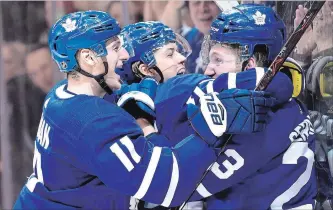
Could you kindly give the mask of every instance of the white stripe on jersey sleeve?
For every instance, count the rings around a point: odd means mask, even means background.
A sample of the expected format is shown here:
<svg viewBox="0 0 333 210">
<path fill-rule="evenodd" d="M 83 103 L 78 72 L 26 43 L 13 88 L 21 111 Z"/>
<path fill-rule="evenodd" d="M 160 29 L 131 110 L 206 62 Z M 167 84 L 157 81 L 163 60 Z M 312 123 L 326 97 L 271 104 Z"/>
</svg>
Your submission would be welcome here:
<svg viewBox="0 0 333 210">
<path fill-rule="evenodd" d="M 209 93 L 213 93 L 214 91 L 213 85 L 213 81 L 209 81 L 207 84 L 206 89 L 208 94 Z"/>
<path fill-rule="evenodd" d="M 203 96 L 206 94 L 198 87 L 197 86 L 194 90 L 194 93 L 199 97 Z"/>
<path fill-rule="evenodd" d="M 204 184 L 200 183 L 196 190 L 200 195 L 204 198 L 208 197 L 212 195 L 203 185 Z"/>
<path fill-rule="evenodd" d="M 236 84 L 236 73 L 228 73 L 228 89 L 236 88 L 237 87 Z"/>
<path fill-rule="evenodd" d="M 136 163 L 139 163 L 141 159 L 141 158 L 136 151 L 134 145 L 131 140 L 130 140 L 128 136 L 126 136 L 122 138 L 121 137 L 120 141 L 128 150 L 131 156 Z"/>
<path fill-rule="evenodd" d="M 138 190 L 134 196 L 132 196 L 138 199 L 142 199 L 145 195 L 146 194 L 154 176 L 156 170 L 161 154 L 162 148 L 160 147 L 154 147 L 153 150 L 151 158 L 142 182 Z"/>
<path fill-rule="evenodd" d="M 27 181 L 26 187 L 30 190 L 28 191 L 33 192 L 35 188 L 37 183 L 39 182 L 37 178 L 33 176 L 34 177 L 29 178 L 28 183 Z"/>
<path fill-rule="evenodd" d="M 110 149 L 119 159 L 129 172 L 132 170 L 133 170 L 134 166 L 130 160 L 120 147 L 117 143 L 115 143 L 110 146 Z"/>
<path fill-rule="evenodd" d="M 265 73 L 264 68 L 260 67 L 256 67 L 255 70 L 256 68 L 256 86 L 257 86 L 264 75 Z"/>
<path fill-rule="evenodd" d="M 173 198 L 178 184 L 179 178 L 179 169 L 177 159 L 175 157 L 174 153 L 172 152 L 173 159 L 173 163 L 172 174 L 170 183 L 169 188 L 167 192 L 166 196 L 162 204 L 161 205 L 166 207 L 170 206 L 171 203 Z"/>
<path fill-rule="evenodd" d="M 312 205 L 313 204 L 307 204 L 300 206 L 289 209 L 290 210 L 313 210 L 314 209 Z M 272 210 L 274 210 L 273 208 Z"/>
</svg>

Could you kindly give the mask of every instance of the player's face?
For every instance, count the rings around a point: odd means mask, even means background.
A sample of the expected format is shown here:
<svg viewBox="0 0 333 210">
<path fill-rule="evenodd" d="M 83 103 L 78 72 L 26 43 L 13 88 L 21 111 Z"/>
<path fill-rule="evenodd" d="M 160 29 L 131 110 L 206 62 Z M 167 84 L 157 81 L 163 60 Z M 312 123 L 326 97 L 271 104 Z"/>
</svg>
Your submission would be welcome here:
<svg viewBox="0 0 333 210">
<path fill-rule="evenodd" d="M 124 61 L 128 59 L 129 55 L 127 51 L 123 48 L 120 40 L 118 37 L 114 37 L 106 43 L 106 47 L 107 51 L 106 61 L 108 62 L 108 73 L 104 78 L 106 79 L 106 83 L 108 84 L 111 89 L 119 89 L 121 85 L 120 75 L 116 74 L 115 70 L 116 66 L 118 68 L 122 67 Z"/>
<path fill-rule="evenodd" d="M 235 72 L 239 72 L 241 69 L 239 65 L 237 65 L 237 55 L 238 57 L 236 50 L 229 47 L 218 44 L 218 45 L 213 46 L 209 53 L 209 63 L 204 73 L 204 74 L 213 78 L 217 77 L 223 73 Z"/>
<path fill-rule="evenodd" d="M 184 74 L 185 72 L 185 62 L 186 58 L 181 54 L 178 51 L 178 49 L 176 43 L 168 43 L 168 44 L 157 50 L 154 54 L 156 62 L 156 66 L 160 69 L 163 75 L 165 81 L 177 75 Z"/>
</svg>

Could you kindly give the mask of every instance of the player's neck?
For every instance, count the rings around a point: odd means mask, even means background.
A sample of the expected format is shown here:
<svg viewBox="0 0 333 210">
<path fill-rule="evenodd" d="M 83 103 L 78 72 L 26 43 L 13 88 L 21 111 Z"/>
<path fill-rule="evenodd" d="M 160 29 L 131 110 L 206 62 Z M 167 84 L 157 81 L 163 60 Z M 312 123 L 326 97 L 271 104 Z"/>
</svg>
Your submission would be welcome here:
<svg viewBox="0 0 333 210">
<path fill-rule="evenodd" d="M 68 85 L 67 89 L 71 92 L 79 95 L 81 94 L 93 96 L 102 97 L 105 95 L 105 92 L 93 78 L 87 78 L 81 77 L 77 79 L 68 78 Z"/>
</svg>

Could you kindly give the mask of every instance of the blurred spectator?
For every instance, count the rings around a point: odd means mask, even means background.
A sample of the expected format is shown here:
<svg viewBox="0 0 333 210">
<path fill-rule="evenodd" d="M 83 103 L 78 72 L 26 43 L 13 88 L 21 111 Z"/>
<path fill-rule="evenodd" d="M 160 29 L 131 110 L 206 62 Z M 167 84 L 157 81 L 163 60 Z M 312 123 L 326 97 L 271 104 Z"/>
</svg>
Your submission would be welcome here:
<svg viewBox="0 0 333 210">
<path fill-rule="evenodd" d="M 187 1 L 179 0 L 169 0 L 164 9 L 163 15 L 161 17 L 160 21 L 174 30 L 174 31 L 179 33 L 184 36 L 185 35 L 194 27 L 194 25 L 189 12 L 188 7 L 188 3 Z"/>
<path fill-rule="evenodd" d="M 8 81 L 7 86 L 7 96 L 10 107 L 9 120 L 9 137 L 11 144 L 11 156 L 12 166 L 14 195 L 17 196 L 20 190 L 27 180 L 27 178 L 32 172 L 32 167 L 31 163 L 33 155 L 33 149 L 34 145 L 33 143 L 38 127 L 40 116 L 40 112 L 45 95 L 45 93 L 38 88 L 35 87 L 25 74 L 20 76 L 17 76 Z"/>
<path fill-rule="evenodd" d="M 24 62 L 26 50 L 26 46 L 23 43 L 19 42 L 4 42 L 1 49 L 1 53 L 3 61 L 3 68 L 5 72 L 5 81 L 7 81 L 16 76 L 21 75 L 24 73 Z"/>
<path fill-rule="evenodd" d="M 124 25 L 135 23 L 143 20 L 143 12 L 142 7 L 139 6 L 141 2 L 125 1 L 110 1 L 107 6 L 107 12 L 112 15 L 115 19 L 117 19 L 121 27 L 126 26 Z M 128 15 L 124 13 L 124 10 L 127 6 L 128 11 Z"/>
<path fill-rule="evenodd" d="M 203 34 L 209 34 L 210 27 L 212 22 L 221 11 L 214 1 L 189 1 L 189 9 L 191 18 L 195 26 L 198 30 L 200 32 Z"/>
<path fill-rule="evenodd" d="M 7 96 L 11 109 L 10 118 L 10 131 L 9 133 L 12 144 L 12 160 L 14 187 L 15 196 L 17 196 L 22 186 L 26 181 L 27 177 L 32 173 L 32 168 L 31 163 L 33 156 L 33 152 L 34 142 L 38 127 L 40 118 L 40 113 L 42 109 L 42 105 L 47 92 L 52 87 L 54 83 L 53 79 L 52 62 L 48 47 L 47 45 L 37 44 L 30 48 L 25 60 L 25 66 L 28 74 L 12 77 L 7 84 Z M 16 54 L 12 56 L 16 58 Z"/>
<path fill-rule="evenodd" d="M 144 4 L 143 17 L 144 21 L 154 21 L 161 20 L 165 7 L 166 6 L 168 2 L 166 1 L 145 1 Z"/>
<path fill-rule="evenodd" d="M 106 5 L 109 3 L 106 1 L 72 1 L 74 9 L 77 11 L 95 10 L 105 11 L 106 7 Z"/>
<path fill-rule="evenodd" d="M 333 39 L 332 35 L 333 31 L 333 2 L 327 1 L 317 15 L 313 22 L 313 27 L 309 27 L 307 31 L 304 34 L 302 38 L 298 43 L 294 51 L 293 55 L 294 59 L 299 61 L 305 67 L 310 65 L 313 58 L 316 58 L 320 56 L 324 56 L 333 55 Z M 294 28 L 297 27 L 305 15 L 308 9 L 302 5 L 299 5 L 296 11 L 294 22 Z"/>
<path fill-rule="evenodd" d="M 212 22 L 221 11 L 214 1 L 189 1 L 188 5 L 191 18 L 195 27 L 184 36 L 188 41 L 192 49 L 192 54 L 188 58 L 186 62 L 188 73 L 203 73 L 203 63 L 200 55 L 201 45 L 205 34 L 209 34 L 210 26 Z"/>
<path fill-rule="evenodd" d="M 286 30 L 287 36 L 288 38 L 294 30 L 294 25 L 295 11 L 300 4 L 303 4 L 307 1 L 277 1 L 276 4 L 276 8 L 277 14 L 281 17 L 284 22 L 286 26 Z"/>
<path fill-rule="evenodd" d="M 47 27 L 41 35 L 39 39 L 39 43 L 43 43 L 47 44 L 48 40 L 48 36 L 49 28 L 61 17 L 65 14 L 73 12 L 77 11 L 76 10 L 72 1 L 45 1 L 44 9 L 45 13 L 45 18 L 47 25 Z"/>
<path fill-rule="evenodd" d="M 27 73 L 29 77 L 36 87 L 40 88 L 44 93 L 47 93 L 51 88 L 54 84 L 53 69 L 53 63 L 49 50 L 48 46 L 43 44 L 38 44 L 36 45 L 35 45 L 29 49 L 30 51 L 27 55 L 25 62 Z"/>
<path fill-rule="evenodd" d="M 0 14 L 2 17 L 2 27 L 7 30 L 3 30 L 3 36 L 5 41 L 20 41 L 24 43 L 34 43 L 38 41 L 40 36 L 47 27 L 44 12 L 44 1 L 1 1 L 1 10 Z"/>
<path fill-rule="evenodd" d="M 333 143 L 332 128 L 332 117 L 331 112 L 333 99 L 331 95 L 323 91 L 330 91 L 330 89 L 322 89 L 326 83 L 329 88 L 331 84 L 331 78 L 325 74 L 320 74 L 324 69 L 332 71 L 329 64 L 333 60 L 327 56 L 333 56 L 333 40 L 332 36 L 333 28 L 333 2 L 327 1 L 314 19 L 312 26 L 309 27 L 297 45 L 292 56 L 296 60 L 298 60 L 307 71 L 306 86 L 309 92 L 308 96 L 307 105 L 309 109 L 313 110 L 310 116 L 315 129 L 316 139 L 316 157 L 317 179 L 318 190 L 315 210 L 329 209 L 333 209 L 333 187 L 333 176 L 330 172 L 333 172 L 332 156 L 333 152 L 332 147 Z M 302 20 L 307 12 L 310 4 L 298 5 L 295 13 L 294 28 L 296 28 Z"/>
</svg>

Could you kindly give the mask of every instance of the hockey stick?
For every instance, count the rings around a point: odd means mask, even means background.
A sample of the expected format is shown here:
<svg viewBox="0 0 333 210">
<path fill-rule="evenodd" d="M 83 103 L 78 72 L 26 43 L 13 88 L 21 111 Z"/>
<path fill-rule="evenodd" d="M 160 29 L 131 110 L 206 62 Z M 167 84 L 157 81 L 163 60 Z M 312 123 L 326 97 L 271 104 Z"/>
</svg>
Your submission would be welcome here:
<svg viewBox="0 0 333 210">
<path fill-rule="evenodd" d="M 264 90 L 268 85 L 274 77 L 278 71 L 303 35 L 326 1 L 314 1 L 311 7 L 301 22 L 289 38 L 277 56 L 271 64 L 268 70 L 260 81 L 255 90 Z M 202 182 L 214 164 L 212 163 L 205 172 L 199 182 L 197 183 L 196 187 L 184 203 L 179 209 L 182 210 L 191 198 L 195 192 L 197 188 Z M 232 135 L 230 135 L 218 155 L 215 161 L 216 162 L 224 151 L 225 148 L 228 142 L 232 137 Z"/>
<path fill-rule="evenodd" d="M 274 77 L 281 67 L 294 48 L 316 16 L 325 2 L 326 1 L 315 1 L 310 8 L 304 18 L 289 38 L 277 56 L 274 60 L 269 67 L 268 71 L 266 72 L 255 89 L 256 90 L 264 90 Z"/>
</svg>

